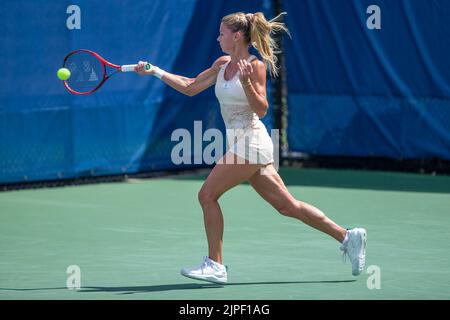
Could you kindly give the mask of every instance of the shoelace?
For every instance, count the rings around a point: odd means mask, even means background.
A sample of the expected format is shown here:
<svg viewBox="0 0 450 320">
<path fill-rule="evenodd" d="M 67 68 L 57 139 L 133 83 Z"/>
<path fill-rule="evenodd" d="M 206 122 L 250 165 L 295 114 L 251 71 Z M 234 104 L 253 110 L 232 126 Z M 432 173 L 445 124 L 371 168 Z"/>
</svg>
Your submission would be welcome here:
<svg viewBox="0 0 450 320">
<path fill-rule="evenodd" d="M 343 258 L 343 262 L 346 263 L 348 252 L 347 247 L 343 245 L 340 248 L 341 251 L 343 251 L 342 258 Z"/>
<path fill-rule="evenodd" d="M 203 271 L 203 270 L 207 268 L 209 264 L 208 261 L 208 257 L 206 256 L 205 255 L 204 259 L 201 264 L 200 264 L 196 267 L 193 268 L 195 269 L 199 269 Z"/>
<path fill-rule="evenodd" d="M 210 267 L 214 267 L 214 265 L 212 261 L 206 256 L 204 257 L 204 261 L 199 265 L 198 269 L 201 269 L 202 271 L 208 267 L 208 266 Z M 229 271 L 228 270 L 228 266 L 224 266 L 225 268 L 225 272 Z"/>
<path fill-rule="evenodd" d="M 347 245 L 342 245 L 340 248 L 341 251 L 343 251 L 343 259 L 344 263 L 346 262 L 347 258 L 347 257 L 351 260 L 351 258 L 349 252 L 348 246 L 353 244 L 349 243 L 345 244 Z M 359 256 L 356 258 L 360 259 Z M 354 263 L 353 262 L 353 261 L 350 262 Z"/>
<path fill-rule="evenodd" d="M 200 267 L 202 270 L 208 267 L 210 265 L 207 255 L 206 257 L 205 255 L 204 260 L 200 266 Z"/>
</svg>

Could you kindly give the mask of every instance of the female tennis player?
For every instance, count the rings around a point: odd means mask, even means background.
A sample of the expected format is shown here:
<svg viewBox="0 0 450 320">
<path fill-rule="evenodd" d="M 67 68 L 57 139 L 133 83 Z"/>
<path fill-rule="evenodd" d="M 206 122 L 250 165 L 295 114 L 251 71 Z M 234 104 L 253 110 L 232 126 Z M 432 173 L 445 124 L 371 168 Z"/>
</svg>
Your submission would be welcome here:
<svg viewBox="0 0 450 320">
<path fill-rule="evenodd" d="M 318 208 L 294 198 L 289 192 L 273 165 L 273 143 L 264 125 L 260 120 L 266 114 L 268 107 L 266 91 L 266 66 L 272 75 L 277 76 L 276 58 L 273 51 L 278 48 L 270 35 L 274 32 L 288 31 L 284 24 L 278 21 L 282 14 L 269 21 L 265 19 L 263 13 L 245 14 L 240 12 L 224 16 L 220 25 L 220 33 L 217 39 L 225 55 L 218 58 L 211 67 L 201 73 L 195 78 L 189 78 L 167 72 L 155 66 L 149 70 L 145 70 L 146 61 L 139 61 L 135 71 L 142 75 L 154 75 L 176 90 L 189 96 L 195 95 L 214 85 L 227 131 L 239 132 L 228 146 L 228 150 L 216 164 L 199 191 L 198 197 L 203 213 L 209 252 L 200 265 L 190 268 L 183 268 L 180 273 L 187 277 L 222 284 L 227 283 L 227 268 L 223 265 L 222 244 L 224 225 L 222 212 L 218 200 L 226 191 L 247 180 L 256 191 L 280 213 L 285 216 L 295 218 L 329 235 L 341 243 L 340 249 L 349 257 L 352 265 L 352 274 L 356 276 L 364 270 L 365 262 L 366 230 L 362 228 L 347 230 L 331 220 Z M 263 61 L 249 53 L 249 45 L 255 47 Z"/>
</svg>

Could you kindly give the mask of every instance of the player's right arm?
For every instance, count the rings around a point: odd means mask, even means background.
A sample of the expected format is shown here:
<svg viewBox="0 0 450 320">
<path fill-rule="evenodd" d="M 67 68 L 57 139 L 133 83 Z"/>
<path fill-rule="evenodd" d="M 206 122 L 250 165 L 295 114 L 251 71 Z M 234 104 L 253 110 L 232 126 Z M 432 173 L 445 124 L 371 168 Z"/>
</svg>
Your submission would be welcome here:
<svg viewBox="0 0 450 320">
<path fill-rule="evenodd" d="M 174 89 L 184 94 L 189 96 L 193 96 L 205 90 L 215 84 L 221 65 L 222 65 L 230 60 L 230 56 L 222 56 L 215 61 L 211 67 L 202 72 L 194 78 L 190 78 L 165 72 L 161 80 Z M 145 65 L 148 63 L 144 61 L 139 61 L 136 71 L 141 75 L 145 75 L 149 74 L 154 75 L 156 71 L 156 67 L 154 66 L 149 70 L 145 72 Z"/>
</svg>

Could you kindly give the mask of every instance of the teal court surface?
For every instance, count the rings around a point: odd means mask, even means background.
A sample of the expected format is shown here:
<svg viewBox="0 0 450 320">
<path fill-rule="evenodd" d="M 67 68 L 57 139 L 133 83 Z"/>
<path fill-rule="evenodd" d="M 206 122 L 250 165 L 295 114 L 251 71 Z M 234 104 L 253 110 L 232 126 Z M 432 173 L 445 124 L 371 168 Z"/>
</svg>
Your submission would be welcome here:
<svg viewBox="0 0 450 320">
<path fill-rule="evenodd" d="M 298 199 L 315 205 L 340 225 L 347 227 L 363 226 L 368 230 L 366 271 L 358 277 L 352 277 L 350 262 L 343 262 L 339 245 L 335 240 L 291 218 L 281 216 L 247 184 L 242 184 L 229 191 L 220 200 L 225 219 L 224 262 L 229 268 L 228 285 L 221 286 L 182 277 L 179 272 L 181 267 L 199 264 L 207 251 L 201 208 L 197 200 L 197 194 L 207 173 L 122 182 L 2 192 L 0 198 L 0 299 L 156 299 L 160 300 L 279 299 L 287 300 L 308 299 L 450 299 L 450 177 L 388 172 L 282 168 L 279 172 L 292 194 Z M 71 283 L 73 266 L 79 270 L 80 289 L 68 289 Z"/>
</svg>

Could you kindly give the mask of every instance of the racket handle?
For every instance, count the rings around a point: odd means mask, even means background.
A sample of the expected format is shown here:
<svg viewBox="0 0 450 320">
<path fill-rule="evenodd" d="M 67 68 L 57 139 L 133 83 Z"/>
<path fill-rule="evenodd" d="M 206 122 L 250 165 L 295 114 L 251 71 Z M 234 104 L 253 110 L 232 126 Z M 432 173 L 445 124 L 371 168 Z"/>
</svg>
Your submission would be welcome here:
<svg viewBox="0 0 450 320">
<path fill-rule="evenodd" d="M 121 71 L 124 72 L 131 72 L 135 71 L 135 66 L 136 68 L 137 64 L 134 64 L 130 65 L 122 65 L 121 67 Z M 149 63 L 147 63 L 145 67 L 146 72 L 147 71 L 151 69 L 151 64 Z"/>
</svg>

